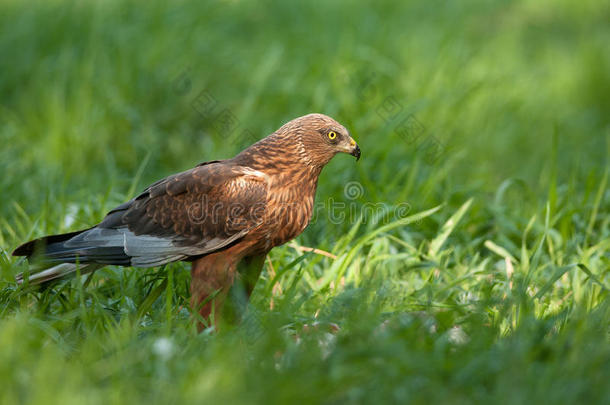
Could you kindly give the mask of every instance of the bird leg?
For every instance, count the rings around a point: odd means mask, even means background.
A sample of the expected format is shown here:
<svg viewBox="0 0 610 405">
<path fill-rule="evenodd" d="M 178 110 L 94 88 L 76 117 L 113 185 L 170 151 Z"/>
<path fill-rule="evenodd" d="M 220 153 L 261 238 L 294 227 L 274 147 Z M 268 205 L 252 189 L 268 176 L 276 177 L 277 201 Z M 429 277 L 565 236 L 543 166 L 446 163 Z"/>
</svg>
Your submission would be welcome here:
<svg viewBox="0 0 610 405">
<path fill-rule="evenodd" d="M 198 312 L 205 322 L 213 322 L 217 329 L 220 319 L 221 311 L 228 292 L 235 279 L 236 273 L 236 264 L 232 255 L 222 252 L 218 252 L 204 256 L 193 261 L 191 273 L 191 306 L 194 312 Z M 198 325 L 199 332 L 200 331 L 211 325 L 207 325 L 200 321 Z"/>
<path fill-rule="evenodd" d="M 245 257 L 237 265 L 237 277 L 229 292 L 229 298 L 226 303 L 223 313 L 223 319 L 235 324 L 240 321 L 245 313 L 251 294 L 258 280 L 264 264 L 266 254 Z"/>
<path fill-rule="evenodd" d="M 217 330 L 222 323 L 235 324 L 241 319 L 264 264 L 265 254 L 257 256 L 251 256 L 238 260 L 235 255 L 227 250 L 207 255 L 192 262 L 191 305 L 194 311 L 199 313 L 206 322 L 213 322 Z M 209 326 L 201 322 L 197 325 L 200 331 Z"/>
</svg>

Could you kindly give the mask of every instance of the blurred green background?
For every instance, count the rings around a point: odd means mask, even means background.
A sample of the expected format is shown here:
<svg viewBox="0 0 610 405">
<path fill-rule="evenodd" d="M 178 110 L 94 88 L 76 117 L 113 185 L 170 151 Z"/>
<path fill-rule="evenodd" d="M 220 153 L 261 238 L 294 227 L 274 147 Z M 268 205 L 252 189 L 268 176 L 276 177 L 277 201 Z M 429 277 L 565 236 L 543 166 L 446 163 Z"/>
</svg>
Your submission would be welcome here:
<svg viewBox="0 0 610 405">
<path fill-rule="evenodd" d="M 344 403 L 387 402 L 519 403 L 534 401 L 608 403 L 610 370 L 608 287 L 610 283 L 608 160 L 610 150 L 610 4 L 598 1 L 325 1 L 304 3 L 273 1 L 46 1 L 24 2 L 8 0 L 0 2 L 0 228 L 1 266 L 0 374 L 2 402 L 122 403 L 133 402 L 288 402 Z M 227 158 L 296 117 L 313 111 L 331 115 L 348 128 L 363 150 L 360 162 L 340 155 L 322 172 L 317 198 L 321 203 L 384 204 L 390 208 L 407 203 L 413 214 L 443 203 L 441 210 L 405 227 L 392 217 L 334 224 L 323 209 L 296 243 L 334 252 L 338 260 L 302 253 L 288 246 L 276 249 L 255 294 L 252 311 L 264 331 L 254 332 L 246 325 L 218 334 L 196 335 L 188 317 L 188 269 L 181 264 L 148 271 L 101 270 L 86 288 L 77 280 L 43 292 L 19 291 L 12 277 L 26 266 L 10 257 L 11 250 L 28 238 L 91 226 L 112 208 L 155 180 L 207 160 Z M 320 330 L 295 340 L 302 326 L 316 321 L 340 324 L 336 338 Z M 343 190 L 350 180 L 362 185 L 363 194 L 353 201 Z"/>
</svg>

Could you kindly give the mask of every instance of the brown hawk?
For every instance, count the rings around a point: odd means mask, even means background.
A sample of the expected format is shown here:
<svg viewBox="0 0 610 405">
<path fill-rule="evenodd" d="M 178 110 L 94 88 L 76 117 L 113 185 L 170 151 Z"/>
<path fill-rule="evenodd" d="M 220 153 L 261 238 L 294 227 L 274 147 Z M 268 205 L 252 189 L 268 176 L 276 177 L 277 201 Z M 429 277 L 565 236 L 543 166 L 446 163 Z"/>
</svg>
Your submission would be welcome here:
<svg viewBox="0 0 610 405">
<path fill-rule="evenodd" d="M 105 265 L 152 267 L 175 261 L 192 261 L 191 304 L 206 320 L 214 311 L 216 322 L 224 301 L 232 286 L 238 284 L 246 302 L 260 274 L 266 254 L 274 247 L 283 244 L 299 235 L 309 223 L 312 215 L 317 184 L 321 170 L 337 153 L 344 152 L 360 158 L 360 148 L 343 126 L 330 117 L 320 114 L 310 114 L 288 122 L 270 135 L 249 147 L 231 159 L 201 163 L 193 169 L 167 177 L 151 185 L 136 197 L 110 211 L 100 223 L 88 229 L 64 234 L 48 236 L 25 243 L 16 249 L 12 255 L 36 259 L 27 277 L 30 284 L 39 284 L 76 274 L 77 267 L 82 275 Z M 16 280 L 22 284 L 25 275 L 19 274 Z"/>
</svg>

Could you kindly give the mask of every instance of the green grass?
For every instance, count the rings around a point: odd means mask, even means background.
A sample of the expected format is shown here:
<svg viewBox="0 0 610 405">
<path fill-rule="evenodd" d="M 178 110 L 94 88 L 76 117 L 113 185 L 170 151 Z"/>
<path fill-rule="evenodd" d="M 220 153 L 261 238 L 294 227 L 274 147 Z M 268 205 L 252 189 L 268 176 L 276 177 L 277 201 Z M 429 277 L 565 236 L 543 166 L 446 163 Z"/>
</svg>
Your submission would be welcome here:
<svg viewBox="0 0 610 405">
<path fill-rule="evenodd" d="M 0 309 L 0 403 L 462 403 L 607 403 L 610 396 L 610 192 L 609 181 L 610 131 L 610 8 L 602 2 L 541 1 L 377 2 L 372 7 L 345 1 L 310 3 L 228 1 L 206 2 L 65 1 L 21 2 L 10 0 L 0 3 Z M 323 171 L 316 200 L 321 204 L 312 224 L 295 243 L 332 252 L 336 259 L 283 246 L 272 251 L 243 324 L 220 332 L 197 334 L 188 309 L 188 266 L 180 263 L 150 270 L 109 268 L 40 292 L 18 289 L 13 277 L 26 266 L 9 255 L 19 243 L 34 237 L 86 227 L 154 180 L 204 161 L 231 156 L 291 118 L 315 111 L 330 114 L 348 127 L 363 149 L 360 162 L 340 155 Z M 421 137 L 402 136 L 395 130 L 411 114 Z M 240 123 L 234 128 L 223 128 L 216 117 L 227 109 Z M 201 109 L 206 96 L 216 101 L 212 112 Z M 343 188 L 355 180 L 356 196 Z M 428 145 L 440 143 L 437 155 Z M 320 328 L 302 330 L 317 321 Z M 329 335 L 332 323 L 341 329 Z"/>
</svg>

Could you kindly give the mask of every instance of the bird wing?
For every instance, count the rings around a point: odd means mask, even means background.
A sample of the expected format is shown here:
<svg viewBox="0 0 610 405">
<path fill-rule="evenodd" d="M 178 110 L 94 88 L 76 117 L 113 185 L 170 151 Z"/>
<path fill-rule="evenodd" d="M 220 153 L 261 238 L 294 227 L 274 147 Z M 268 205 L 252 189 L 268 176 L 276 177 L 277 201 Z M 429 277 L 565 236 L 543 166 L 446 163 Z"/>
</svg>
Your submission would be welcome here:
<svg viewBox="0 0 610 405">
<path fill-rule="evenodd" d="M 193 169 L 170 176 L 155 183 L 131 200 L 111 210 L 100 224 L 83 232 L 69 234 L 64 238 L 60 236 L 48 237 L 42 255 L 43 259 L 54 262 L 117 264 L 150 267 L 205 254 L 218 250 L 240 239 L 262 222 L 267 196 L 268 186 L 267 175 L 247 167 L 233 165 L 226 161 L 214 161 L 198 165 Z M 33 253 L 35 240 L 17 249 L 14 253 L 29 255 Z"/>
</svg>

